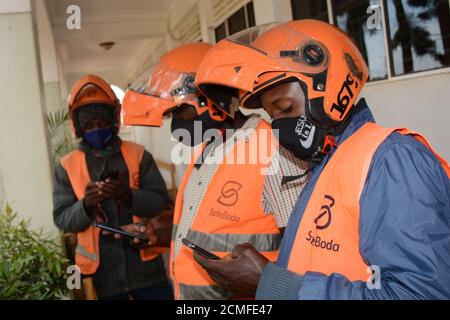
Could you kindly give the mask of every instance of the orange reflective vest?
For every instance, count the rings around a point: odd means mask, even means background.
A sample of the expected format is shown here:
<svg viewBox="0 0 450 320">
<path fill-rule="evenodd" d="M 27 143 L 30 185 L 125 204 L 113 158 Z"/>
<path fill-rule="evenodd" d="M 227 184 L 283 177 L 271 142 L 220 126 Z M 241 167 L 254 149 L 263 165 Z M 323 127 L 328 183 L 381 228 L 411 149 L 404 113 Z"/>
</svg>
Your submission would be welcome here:
<svg viewBox="0 0 450 320">
<path fill-rule="evenodd" d="M 247 149 L 247 154 L 256 150 L 249 151 L 259 137 L 270 141 L 270 146 L 267 150 L 271 157 L 276 149 L 276 143 L 273 139 L 270 126 L 262 120 L 248 141 L 237 141 L 232 149 L 227 153 L 211 181 L 198 209 L 194 220 L 186 238 L 198 245 L 222 257 L 230 253 L 236 244 L 248 242 L 252 244 L 269 259 L 273 261 L 277 259 L 281 235 L 273 216 L 265 214 L 262 205 L 262 192 L 265 175 L 261 173 L 264 167 L 262 163 L 248 164 L 232 164 L 232 159 L 236 156 L 237 150 Z M 213 287 L 215 283 L 193 258 L 193 252 L 183 245 L 180 249 L 176 257 L 174 257 L 174 238 L 171 247 L 170 273 L 173 283 L 176 299 L 192 299 L 192 297 L 206 299 L 226 298 L 217 286 Z M 180 187 L 175 205 L 173 238 L 176 236 L 176 229 L 182 214 L 184 190 L 194 166 L 193 162 L 187 170 Z"/>
<path fill-rule="evenodd" d="M 99 246 L 99 241 L 100 229 L 92 226 L 77 234 L 77 243 L 75 259 L 78 266 L 82 274 L 90 275 L 95 273 L 100 263 Z M 91 181 L 86 162 L 85 153 L 77 149 L 68 154 L 61 159 L 61 164 L 67 173 L 73 189 L 78 200 L 84 199 L 86 185 Z M 121 151 L 129 172 L 129 179 L 130 187 L 135 189 L 139 188 L 139 166 L 144 152 L 144 148 L 137 144 L 131 142 L 123 141 L 121 144 Z M 153 259 L 166 250 L 162 248 L 149 248 L 151 249 L 140 250 L 141 260 L 148 261 Z M 133 220 L 136 224 L 141 220 L 138 216 L 133 216 Z"/>
<path fill-rule="evenodd" d="M 431 150 L 438 158 L 446 172 L 450 177 L 450 170 L 446 161 L 435 153 L 425 138 L 418 134 L 401 128 L 385 128 L 373 123 L 367 123 L 339 146 L 321 173 L 310 199 L 306 207 L 295 238 L 288 264 L 288 269 L 299 274 L 304 274 L 308 272 L 317 272 L 327 275 L 337 273 L 345 276 L 351 281 L 367 281 L 372 274 L 371 269 L 360 254 L 359 231 L 360 208 L 359 203 L 374 153 L 385 139 L 394 132 L 413 136 Z"/>
</svg>

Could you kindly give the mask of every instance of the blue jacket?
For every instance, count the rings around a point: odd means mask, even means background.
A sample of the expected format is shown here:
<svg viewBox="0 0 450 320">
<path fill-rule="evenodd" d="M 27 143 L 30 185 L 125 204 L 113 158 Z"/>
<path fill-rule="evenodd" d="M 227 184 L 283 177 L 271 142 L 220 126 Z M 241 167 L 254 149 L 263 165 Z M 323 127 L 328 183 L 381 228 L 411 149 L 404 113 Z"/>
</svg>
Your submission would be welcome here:
<svg viewBox="0 0 450 320">
<path fill-rule="evenodd" d="M 295 238 L 303 213 L 320 174 L 332 154 L 312 169 L 310 180 L 303 190 L 293 211 L 284 235 L 279 258 L 276 264 L 270 263 L 265 268 L 258 286 L 256 298 L 265 300 L 282 299 L 450 299 L 450 181 L 436 157 L 422 144 L 412 137 L 393 132 L 380 146 L 374 155 L 363 192 L 360 199 L 360 222 L 359 231 L 361 256 L 371 265 L 380 266 L 380 289 L 370 289 L 364 281 L 351 282 L 341 274 L 326 275 L 314 272 L 308 272 L 302 276 L 286 269 Z M 354 115 L 349 125 L 337 140 L 338 144 L 344 141 L 367 122 L 375 122 L 371 113 L 363 98 L 358 105 L 359 112 Z"/>
</svg>

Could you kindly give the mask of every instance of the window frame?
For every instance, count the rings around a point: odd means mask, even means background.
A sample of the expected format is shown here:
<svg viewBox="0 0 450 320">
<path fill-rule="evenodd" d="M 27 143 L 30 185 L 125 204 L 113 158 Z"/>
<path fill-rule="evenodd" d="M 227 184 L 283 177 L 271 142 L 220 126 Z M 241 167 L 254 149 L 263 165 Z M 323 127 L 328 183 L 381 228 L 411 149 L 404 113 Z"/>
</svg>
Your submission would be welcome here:
<svg viewBox="0 0 450 320">
<path fill-rule="evenodd" d="M 389 45 L 389 41 L 387 37 L 388 36 L 386 32 L 389 31 L 385 26 L 384 20 L 385 22 L 383 7 L 381 4 L 386 0 L 380 0 L 380 7 L 382 19 L 383 38 L 386 63 L 386 77 L 377 79 L 368 79 L 367 82 L 368 83 L 383 81 L 389 80 L 392 75 L 390 67 L 391 63 L 391 57 L 389 56 L 390 50 Z M 337 19 L 336 11 L 332 3 L 333 0 L 327 0 L 327 9 L 329 13 L 329 17 L 331 16 L 332 24 L 338 27 L 335 23 Z M 369 61 L 365 61 L 368 66 L 370 71 Z M 332 10 L 328 9 L 332 7 Z"/>
<path fill-rule="evenodd" d="M 217 30 L 222 24 L 224 25 L 225 39 L 227 36 L 228 33 L 229 35 L 228 24 L 227 22 L 226 24 L 226 20 L 216 26 L 215 28 L 214 26 L 214 39 L 215 43 L 219 42 L 217 40 Z"/>
<path fill-rule="evenodd" d="M 226 38 L 230 36 L 229 24 L 228 21 L 231 17 L 233 15 L 237 12 L 242 9 L 244 9 L 245 18 L 245 22 L 246 28 L 249 28 L 249 23 L 250 23 L 248 15 L 248 10 L 247 6 L 254 0 L 249 0 L 245 2 L 244 2 L 241 7 L 238 8 L 238 9 L 228 13 L 228 14 L 224 16 L 224 18 L 220 20 L 213 25 L 214 33 L 214 37 L 215 35 L 215 31 L 221 24 L 225 24 L 225 28 Z M 216 44 L 218 42 L 216 38 L 215 37 L 214 41 Z M 253 14 L 256 14 L 254 13 L 254 9 L 253 8 Z M 254 18 L 255 18 L 256 21 L 256 15 Z M 254 8 L 254 4 L 253 2 L 253 6 Z"/>
<path fill-rule="evenodd" d="M 381 84 L 390 82 L 395 81 L 399 81 L 434 75 L 442 74 L 450 72 L 450 66 L 441 67 L 425 70 L 415 71 L 408 73 L 399 75 L 395 75 L 393 63 L 393 53 L 392 48 L 390 42 L 390 29 L 388 13 L 386 8 L 387 6 L 387 0 L 379 0 L 381 13 L 382 25 L 384 36 L 384 44 L 386 56 L 387 70 L 387 79 L 369 80 L 366 85 L 377 84 Z M 327 0 L 327 10 L 329 23 L 335 25 L 335 21 L 334 8 L 331 0 Z"/>
<path fill-rule="evenodd" d="M 388 60 L 388 79 L 383 80 L 388 80 L 393 78 L 402 77 L 402 78 L 409 75 L 414 75 L 418 74 L 422 75 L 424 73 L 439 74 L 440 72 L 435 73 L 431 71 L 438 71 L 444 69 L 450 70 L 450 66 L 439 67 L 430 69 L 424 70 L 415 71 L 398 75 L 395 75 L 393 60 L 393 52 L 390 39 L 391 39 L 391 34 L 387 7 L 387 0 L 379 0 L 381 5 L 380 6 L 382 13 L 383 26 L 385 31 L 385 40 L 386 44 L 385 45 L 388 55 L 387 54 Z"/>
<path fill-rule="evenodd" d="M 227 36 L 230 36 L 230 32 L 229 34 L 231 28 L 230 27 L 232 17 L 237 14 L 243 12 L 244 17 L 244 21 L 243 21 L 245 26 L 244 29 L 234 32 L 237 33 L 240 31 L 247 29 L 249 25 L 248 20 L 248 16 L 246 8 L 246 4 L 235 11 L 226 21 L 226 25 L 228 25 L 228 30 L 227 28 L 228 33 Z"/>
</svg>

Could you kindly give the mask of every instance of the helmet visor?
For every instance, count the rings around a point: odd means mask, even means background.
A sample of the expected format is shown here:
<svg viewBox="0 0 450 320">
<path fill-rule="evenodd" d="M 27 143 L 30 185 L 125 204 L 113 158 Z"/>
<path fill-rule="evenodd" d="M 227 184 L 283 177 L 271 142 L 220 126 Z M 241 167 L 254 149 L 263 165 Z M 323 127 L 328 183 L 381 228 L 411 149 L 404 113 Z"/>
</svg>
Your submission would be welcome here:
<svg viewBox="0 0 450 320">
<path fill-rule="evenodd" d="M 175 108 L 183 104 L 188 104 L 194 106 L 199 115 L 207 110 L 206 100 L 201 98 L 194 82 L 195 74 L 170 71 L 166 69 L 152 67 L 131 84 L 126 94 L 123 102 L 124 114 L 124 123 L 128 125 L 161 126 L 163 118 L 167 115 Z"/>
<path fill-rule="evenodd" d="M 150 68 L 145 72 L 135 81 L 131 84 L 127 91 L 123 100 L 123 120 L 125 125 L 155 126 L 160 128 L 165 113 L 176 107 L 177 103 L 168 99 L 164 99 L 150 95 L 148 88 L 148 80 L 154 68 Z"/>
<path fill-rule="evenodd" d="M 170 70 L 158 66 L 153 72 L 149 81 L 146 87 L 146 93 L 153 96 L 173 101 L 180 105 L 198 99 L 199 93 L 195 84 L 195 73 L 186 73 Z"/>
</svg>

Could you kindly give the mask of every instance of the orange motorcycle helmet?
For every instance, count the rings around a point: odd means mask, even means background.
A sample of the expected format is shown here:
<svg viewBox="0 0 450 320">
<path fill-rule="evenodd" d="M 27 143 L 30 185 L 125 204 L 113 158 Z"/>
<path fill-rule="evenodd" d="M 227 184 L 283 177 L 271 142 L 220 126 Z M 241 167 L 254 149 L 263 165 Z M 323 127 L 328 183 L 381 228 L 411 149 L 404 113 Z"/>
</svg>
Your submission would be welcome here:
<svg viewBox="0 0 450 320">
<path fill-rule="evenodd" d="M 85 106 L 93 104 L 101 104 L 109 106 L 113 109 L 115 116 L 115 122 L 114 124 L 115 132 L 118 133 L 120 126 L 120 120 L 121 104 L 111 87 L 103 78 L 95 75 L 87 75 L 76 82 L 72 88 L 68 100 L 69 113 L 71 121 L 71 125 L 76 137 L 81 137 L 83 128 L 79 127 L 76 115 L 77 110 Z"/>
<path fill-rule="evenodd" d="M 203 60 L 197 72 L 196 83 L 200 91 L 231 117 L 239 105 L 245 108 L 262 108 L 259 97 L 261 93 L 283 82 L 298 80 L 303 88 L 306 98 L 306 113 L 313 123 L 322 128 L 332 128 L 344 120 L 354 104 L 369 75 L 368 67 L 354 41 L 344 32 L 338 28 L 325 22 L 314 20 L 301 20 L 284 23 L 267 24 L 248 29 L 221 41 L 211 49 Z"/>
<path fill-rule="evenodd" d="M 163 118 L 176 108 L 182 105 L 189 105 L 194 107 L 198 115 L 200 115 L 207 111 L 218 114 L 218 112 L 197 89 L 195 85 L 195 77 L 199 65 L 203 58 L 212 47 L 212 45 L 205 43 L 191 43 L 176 48 L 163 56 L 160 60 L 157 65 L 152 68 L 138 80 L 130 86 L 125 95 L 123 103 L 124 111 L 124 124 L 129 125 L 161 127 Z M 215 119 L 220 119 L 216 114 Z"/>
</svg>

